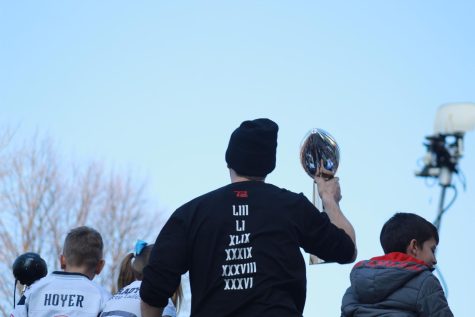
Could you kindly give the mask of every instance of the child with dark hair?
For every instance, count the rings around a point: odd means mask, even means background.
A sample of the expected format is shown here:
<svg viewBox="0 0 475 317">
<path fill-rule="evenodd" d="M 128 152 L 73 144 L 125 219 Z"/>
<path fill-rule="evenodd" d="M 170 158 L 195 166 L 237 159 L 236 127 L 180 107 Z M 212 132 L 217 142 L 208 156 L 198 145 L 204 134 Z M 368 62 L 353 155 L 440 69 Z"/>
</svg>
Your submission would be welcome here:
<svg viewBox="0 0 475 317">
<path fill-rule="evenodd" d="M 83 226 L 71 230 L 66 236 L 63 247 L 63 252 L 60 256 L 60 264 L 62 271 L 56 271 L 32 284 L 27 290 L 11 315 L 13 317 L 23 317 L 27 316 L 40 317 L 60 316 L 77 317 L 96 317 L 102 310 L 111 294 L 91 280 L 102 271 L 105 263 L 103 256 L 103 241 L 100 233 L 89 227 Z"/>
<path fill-rule="evenodd" d="M 414 316 L 449 317 L 453 315 L 449 307 L 443 290 L 437 278 L 431 273 L 436 263 L 435 250 L 439 240 L 437 228 L 425 219 L 413 213 L 397 213 L 384 224 L 380 236 L 380 241 L 385 255 L 358 262 L 352 270 L 350 275 L 351 285 L 347 290 L 342 300 L 342 316 L 353 316 L 357 317 L 370 316 L 395 316 L 399 317 Z"/>
<path fill-rule="evenodd" d="M 154 245 L 148 244 L 144 241 L 138 240 L 135 246 L 135 251 L 126 255 L 121 264 L 117 284 L 119 291 L 107 302 L 106 306 L 100 316 L 103 317 L 107 316 L 111 317 L 116 316 L 132 316 L 141 317 L 140 306 L 140 299 L 139 292 L 143 274 L 144 267 L 148 264 L 151 251 Z M 164 308 L 162 317 L 176 317 L 176 307 L 178 307 L 182 296 L 180 287 L 172 298 L 168 300 L 168 305 Z"/>
</svg>

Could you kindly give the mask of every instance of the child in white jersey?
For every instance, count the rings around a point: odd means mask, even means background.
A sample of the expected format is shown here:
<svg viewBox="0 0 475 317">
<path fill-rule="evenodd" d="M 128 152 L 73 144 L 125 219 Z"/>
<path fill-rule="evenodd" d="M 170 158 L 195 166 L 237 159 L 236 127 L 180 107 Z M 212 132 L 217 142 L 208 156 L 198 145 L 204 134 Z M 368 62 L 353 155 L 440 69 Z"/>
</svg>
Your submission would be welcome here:
<svg viewBox="0 0 475 317">
<path fill-rule="evenodd" d="M 96 317 L 102 310 L 110 297 L 110 293 L 92 281 L 95 276 L 100 273 L 104 266 L 103 251 L 103 241 L 100 233 L 89 227 L 83 226 L 71 230 L 64 241 L 63 252 L 60 256 L 60 263 L 62 271 L 56 271 L 32 284 L 27 290 L 10 316 L 15 317 L 44 317 L 57 316 L 80 317 Z"/>
<path fill-rule="evenodd" d="M 140 294 L 139 294 L 142 277 L 142 273 L 144 268 L 148 263 L 153 244 L 149 245 L 144 241 L 138 240 L 135 246 L 135 252 L 127 255 L 123 260 L 121 264 L 118 280 L 118 287 L 119 291 L 108 301 L 100 317 L 118 317 L 120 316 L 141 317 L 140 306 Z M 162 317 L 176 317 L 176 307 L 181 300 L 181 291 L 180 288 L 168 302 L 168 305 L 164 308 Z"/>
</svg>

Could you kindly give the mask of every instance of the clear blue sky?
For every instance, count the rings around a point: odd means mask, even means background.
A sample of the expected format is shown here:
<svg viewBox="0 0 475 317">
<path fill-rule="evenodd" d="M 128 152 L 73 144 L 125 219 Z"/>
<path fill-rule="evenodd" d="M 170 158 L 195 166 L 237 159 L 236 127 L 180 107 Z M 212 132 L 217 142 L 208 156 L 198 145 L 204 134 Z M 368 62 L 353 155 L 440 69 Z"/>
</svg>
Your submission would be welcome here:
<svg viewBox="0 0 475 317">
<path fill-rule="evenodd" d="M 28 136 L 36 129 L 47 133 L 58 143 L 63 154 L 74 154 L 81 159 L 103 159 L 111 164 L 132 167 L 148 179 L 150 197 L 165 213 L 170 213 L 182 203 L 229 181 L 224 156 L 229 134 L 245 119 L 268 117 L 276 121 L 280 127 L 276 170 L 267 178 L 270 183 L 312 196 L 312 182 L 299 165 L 299 143 L 310 128 L 317 127 L 330 131 L 340 144 L 342 157 L 339 172 L 343 195 L 342 208 L 356 228 L 360 260 L 381 254 L 379 232 L 383 223 L 396 211 L 415 211 L 430 220 L 435 219 L 440 189 L 413 175 L 425 150 L 422 144 L 425 136 L 432 133 L 436 109 L 445 102 L 475 101 L 475 45 L 473 40 L 475 3 L 471 1 L 270 1 L 45 1 L 5 1 L 0 4 L 0 124 L 19 127 L 18 134 Z M 466 191 L 459 185 L 459 197 L 443 219 L 438 256 L 439 264 L 449 287 L 449 302 L 456 316 L 472 316 L 475 275 L 471 267 L 475 262 L 473 226 L 475 222 L 475 135 L 473 131 L 466 134 L 466 152 L 459 165 L 467 178 Z M 352 265 L 308 266 L 308 292 L 305 316 L 337 316 Z"/>
</svg>

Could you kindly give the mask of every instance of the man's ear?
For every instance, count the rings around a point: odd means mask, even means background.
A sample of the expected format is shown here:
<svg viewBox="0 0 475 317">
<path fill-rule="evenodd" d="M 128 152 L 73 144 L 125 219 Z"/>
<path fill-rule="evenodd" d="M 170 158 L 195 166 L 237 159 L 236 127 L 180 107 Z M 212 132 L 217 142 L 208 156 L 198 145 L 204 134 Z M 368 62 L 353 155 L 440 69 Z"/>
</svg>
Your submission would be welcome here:
<svg viewBox="0 0 475 317">
<path fill-rule="evenodd" d="M 416 257 L 417 256 L 419 251 L 419 247 L 416 239 L 412 239 L 409 244 L 407 248 L 406 249 L 406 254 L 410 255 L 414 257 Z"/>
<path fill-rule="evenodd" d="M 104 267 L 105 263 L 105 260 L 103 259 L 101 259 L 96 266 L 95 272 L 93 272 L 97 275 L 100 274 L 100 273 Z"/>
<path fill-rule="evenodd" d="M 66 259 L 64 255 L 62 253 L 59 257 L 60 264 L 60 268 L 63 270 L 67 269 L 66 268 Z"/>
</svg>

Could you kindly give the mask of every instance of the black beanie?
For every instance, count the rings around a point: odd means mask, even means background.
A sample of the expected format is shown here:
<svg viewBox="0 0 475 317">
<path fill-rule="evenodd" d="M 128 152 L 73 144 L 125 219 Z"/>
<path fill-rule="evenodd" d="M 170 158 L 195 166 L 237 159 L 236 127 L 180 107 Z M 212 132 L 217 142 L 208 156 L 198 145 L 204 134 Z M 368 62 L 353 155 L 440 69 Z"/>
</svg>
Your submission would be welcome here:
<svg viewBox="0 0 475 317">
<path fill-rule="evenodd" d="M 239 175 L 246 176 L 252 176 L 263 177 L 274 170 L 276 162 L 277 134 L 278 130 L 278 125 L 270 119 L 261 118 L 250 121 L 244 121 L 231 135 L 225 157 L 228 167 L 234 169 Z"/>
</svg>

